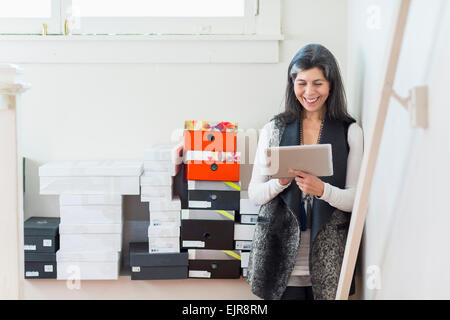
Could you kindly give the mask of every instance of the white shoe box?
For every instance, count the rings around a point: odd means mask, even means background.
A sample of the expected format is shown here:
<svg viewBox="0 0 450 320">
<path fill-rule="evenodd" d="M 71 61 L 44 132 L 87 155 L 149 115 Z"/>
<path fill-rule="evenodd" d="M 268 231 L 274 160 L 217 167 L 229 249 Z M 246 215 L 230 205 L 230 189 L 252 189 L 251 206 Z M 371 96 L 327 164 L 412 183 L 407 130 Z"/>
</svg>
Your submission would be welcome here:
<svg viewBox="0 0 450 320">
<path fill-rule="evenodd" d="M 168 237 L 162 238 L 158 237 L 154 238 L 153 237 L 149 237 L 149 253 L 165 253 L 180 252 L 180 238 L 178 237 Z"/>
<path fill-rule="evenodd" d="M 150 212 L 159 211 L 173 211 L 177 210 L 177 211 L 181 210 L 181 200 L 177 197 L 170 200 L 159 198 L 153 198 L 149 203 L 149 208 Z"/>
<path fill-rule="evenodd" d="M 161 173 L 165 173 L 171 176 L 176 176 L 180 170 L 182 165 L 178 164 L 174 164 L 169 161 L 149 160 L 145 160 L 144 163 L 144 175 L 150 175 L 153 173 L 157 172 Z"/>
<path fill-rule="evenodd" d="M 143 162 L 139 161 L 126 161 L 107 160 L 103 161 L 59 161 L 51 162 L 39 167 L 40 185 L 40 194 L 122 194 L 133 195 L 140 194 L 139 185 L 139 179 L 143 169 Z"/>
<path fill-rule="evenodd" d="M 123 177 L 54 177 L 40 176 L 40 194 L 50 195 L 73 194 L 81 194 L 90 195 L 109 194 L 134 195 L 139 195 L 140 193 L 139 176 Z"/>
<path fill-rule="evenodd" d="M 129 176 L 141 176 L 143 169 L 143 165 L 142 161 L 107 160 L 102 160 L 100 161 L 58 161 L 50 162 L 39 167 L 39 176 L 56 177 L 106 177 Z"/>
<path fill-rule="evenodd" d="M 122 209 L 122 205 L 78 205 L 80 206 L 73 205 L 68 206 L 60 206 L 60 223 L 63 224 L 122 224 L 123 220 Z"/>
<path fill-rule="evenodd" d="M 71 252 L 60 249 L 56 254 L 57 266 L 57 280 L 118 280 L 120 269 L 120 257 L 121 253 L 116 251 L 102 252 L 93 252 L 89 251 L 77 252 Z"/>
<path fill-rule="evenodd" d="M 151 218 L 150 221 L 150 226 L 156 226 L 154 227 L 160 226 L 164 226 L 168 224 L 171 225 L 175 225 L 179 227 L 181 227 L 181 222 L 179 218 L 177 219 L 165 219 Z"/>
<path fill-rule="evenodd" d="M 183 143 L 179 143 L 177 144 L 173 144 L 157 145 L 150 148 L 144 150 L 144 160 L 168 161 L 179 165 L 182 161 L 183 155 Z"/>
<path fill-rule="evenodd" d="M 176 224 L 179 228 L 181 225 L 180 212 L 178 211 L 168 211 L 166 212 L 151 212 L 150 215 L 149 219 L 150 223 L 150 226 L 158 226 L 171 225 Z"/>
<path fill-rule="evenodd" d="M 180 228 L 178 224 L 174 223 L 166 223 L 168 224 L 154 226 L 156 225 L 150 225 L 148 229 L 148 237 L 151 238 L 159 238 L 176 237 L 180 238 Z"/>
<path fill-rule="evenodd" d="M 122 245 L 122 224 L 60 224 L 59 228 L 60 236 L 60 249 L 64 251 L 121 251 Z"/>
<path fill-rule="evenodd" d="M 122 205 L 122 195 L 118 194 L 110 194 L 92 195 L 88 195 L 80 194 L 78 195 L 64 194 L 59 196 L 59 200 L 60 206 L 74 206 L 97 205 Z"/>
<path fill-rule="evenodd" d="M 167 173 L 163 172 L 144 172 L 144 173 L 140 178 L 140 183 L 141 187 L 144 186 L 172 186 L 173 184 L 174 177 Z"/>
<path fill-rule="evenodd" d="M 241 191 L 240 196 L 241 196 L 240 203 L 240 213 L 243 214 L 253 214 L 257 215 L 259 214 L 260 206 L 254 205 L 250 200 L 248 197 L 248 192 L 246 191 Z"/>
<path fill-rule="evenodd" d="M 141 201 L 144 197 L 144 199 L 149 199 L 146 201 L 151 201 L 152 198 L 159 198 L 166 199 L 170 201 L 173 197 L 173 191 L 171 186 L 141 186 Z"/>
<path fill-rule="evenodd" d="M 159 225 L 169 223 L 174 223 L 180 226 L 181 224 L 180 211 L 157 211 L 153 212 L 150 212 L 149 217 L 150 225 Z"/>
<path fill-rule="evenodd" d="M 255 225 L 251 225 L 235 223 L 234 228 L 234 240 L 253 240 L 253 236 L 255 228 Z"/>
<path fill-rule="evenodd" d="M 151 218 L 165 219 L 163 218 L 171 219 L 177 219 L 179 220 L 181 216 L 181 211 L 179 210 L 172 210 L 170 211 L 149 211 L 150 217 Z"/>
</svg>

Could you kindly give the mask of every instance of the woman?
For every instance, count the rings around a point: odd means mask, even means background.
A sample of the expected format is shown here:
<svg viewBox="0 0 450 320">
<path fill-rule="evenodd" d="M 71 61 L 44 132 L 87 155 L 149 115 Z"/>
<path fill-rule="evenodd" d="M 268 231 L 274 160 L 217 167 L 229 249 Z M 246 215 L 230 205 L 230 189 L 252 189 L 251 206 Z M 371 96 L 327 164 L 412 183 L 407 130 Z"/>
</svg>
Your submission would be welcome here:
<svg viewBox="0 0 450 320">
<path fill-rule="evenodd" d="M 311 44 L 302 48 L 294 57 L 289 66 L 285 101 L 285 112 L 274 117 L 261 131 L 251 180 L 248 191 L 250 200 L 261 207 L 256 225 L 250 259 L 247 279 L 254 294 L 265 299 L 335 299 L 347 234 L 363 152 L 363 132 L 356 122 L 347 112 L 345 93 L 338 65 L 332 53 L 321 45 Z M 291 171 L 296 178 L 270 180 L 260 172 L 266 160 L 264 151 L 267 147 L 293 145 L 298 144 L 332 144 L 333 176 L 319 178 L 300 171 Z M 353 279 L 350 294 L 354 294 L 354 277 Z"/>
</svg>

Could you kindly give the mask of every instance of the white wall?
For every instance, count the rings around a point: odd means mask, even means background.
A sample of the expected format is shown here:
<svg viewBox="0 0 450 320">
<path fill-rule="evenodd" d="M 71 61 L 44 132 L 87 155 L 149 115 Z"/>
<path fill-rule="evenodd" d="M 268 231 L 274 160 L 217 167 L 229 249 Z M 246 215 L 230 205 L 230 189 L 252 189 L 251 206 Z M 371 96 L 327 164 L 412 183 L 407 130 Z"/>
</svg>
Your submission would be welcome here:
<svg viewBox="0 0 450 320">
<path fill-rule="evenodd" d="M 364 273 L 374 267 L 379 267 L 379 288 L 371 288 L 370 274 L 364 274 L 364 299 L 450 299 L 450 293 L 448 289 L 450 260 L 447 247 L 450 242 L 448 207 L 446 203 L 450 174 L 446 168 L 450 160 L 448 127 L 447 120 L 450 115 L 450 106 L 447 95 L 450 49 L 448 40 L 450 35 L 450 4 L 445 0 L 426 1 L 422 0 L 413 0 L 394 87 L 399 94 L 406 97 L 411 87 L 426 84 L 430 86 L 429 126 L 427 130 L 410 128 L 407 112 L 393 99 L 390 104 L 373 183 L 362 246 L 363 250 L 362 269 Z M 376 86 L 382 73 L 382 63 L 386 49 L 391 22 L 396 13 L 398 1 L 386 0 L 351 0 L 349 4 L 349 73 L 352 89 L 350 96 L 352 103 L 361 106 L 361 117 L 366 136 L 366 142 L 375 117 L 378 88 Z M 379 6 L 381 15 L 379 29 L 368 28 L 367 21 L 371 25 L 372 17 L 367 14 L 367 9 L 374 5 Z"/>
<path fill-rule="evenodd" d="M 260 128 L 275 114 L 282 110 L 287 65 L 300 47 L 311 42 L 324 44 L 335 54 L 340 63 L 345 80 L 347 67 L 347 0 L 327 0 L 310 1 L 287 0 L 282 3 L 282 33 L 286 36 L 280 47 L 280 63 L 274 64 L 22 64 L 25 74 L 25 80 L 34 86 L 24 97 L 20 115 L 21 127 L 19 144 L 24 156 L 30 159 L 27 169 L 25 218 L 35 215 L 58 216 L 57 197 L 39 195 L 38 166 L 50 160 L 69 159 L 127 159 L 140 158 L 144 149 L 154 144 L 168 142 L 173 129 L 182 128 L 185 119 L 225 120 L 238 122 L 242 129 Z M 79 291 L 67 290 L 62 282 L 35 280 L 23 281 L 23 295 L 25 299 L 46 298 L 104 298 L 217 299 L 255 299 L 244 281 L 188 281 L 132 282 L 123 277 L 118 282 L 110 281 L 86 282 Z M 221 291 L 210 295 L 207 288 L 221 286 Z"/>
</svg>

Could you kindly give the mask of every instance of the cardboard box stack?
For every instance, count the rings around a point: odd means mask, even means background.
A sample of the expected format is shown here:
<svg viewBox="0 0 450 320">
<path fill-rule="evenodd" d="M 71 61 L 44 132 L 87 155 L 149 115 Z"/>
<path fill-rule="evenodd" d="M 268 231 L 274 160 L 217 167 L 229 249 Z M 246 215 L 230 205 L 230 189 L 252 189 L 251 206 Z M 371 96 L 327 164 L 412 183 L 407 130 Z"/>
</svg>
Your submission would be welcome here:
<svg viewBox="0 0 450 320">
<path fill-rule="evenodd" d="M 57 279 L 87 280 L 118 279 L 120 268 L 120 257 L 122 248 L 123 204 L 122 195 L 139 195 L 139 178 L 142 173 L 142 162 L 136 161 L 109 161 L 59 161 L 46 164 L 39 168 L 41 194 L 59 195 L 61 225 L 59 226 L 60 238 L 60 248 L 56 255 L 57 267 Z"/>
<path fill-rule="evenodd" d="M 241 250 L 241 262 L 242 274 L 245 278 L 247 275 L 249 255 L 252 248 L 252 242 L 255 226 L 257 219 L 260 207 L 255 205 L 249 200 L 247 191 L 241 191 L 240 208 L 240 223 L 235 223 L 235 232 L 234 236 L 235 242 L 235 249 Z"/>
<path fill-rule="evenodd" d="M 56 252 L 59 248 L 59 230 L 60 218 L 38 217 L 31 217 L 24 222 L 24 258 L 25 256 L 24 275 L 25 279 L 56 279 L 57 270 L 56 257 Z"/>
<path fill-rule="evenodd" d="M 178 173 L 182 164 L 182 155 L 183 151 L 182 144 L 172 146 L 166 145 L 146 149 L 144 155 L 144 173 L 141 177 L 141 202 L 149 202 L 149 214 L 148 243 L 137 242 L 130 244 L 130 261 L 132 280 L 175 279 L 187 278 L 187 253 L 180 252 L 180 221 L 181 201 L 174 193 L 174 178 Z"/>
<path fill-rule="evenodd" d="M 184 159 L 186 166 L 188 209 L 182 210 L 181 223 L 181 232 L 182 248 L 188 249 L 189 263 L 189 277 L 200 278 L 238 278 L 240 274 L 240 252 L 234 249 L 233 237 L 234 233 L 234 224 L 236 213 L 239 209 L 240 193 L 239 170 L 239 155 L 236 151 L 237 125 L 229 122 L 221 122 L 193 121 L 185 121 L 184 142 Z"/>
<path fill-rule="evenodd" d="M 179 198 L 174 196 L 173 187 L 174 178 L 180 170 L 182 159 L 182 144 L 174 146 L 158 146 L 145 150 L 144 155 L 144 173 L 141 178 L 141 202 L 149 202 L 149 218 L 150 222 L 148 230 L 149 246 L 149 253 L 155 253 L 162 252 L 167 253 L 171 252 L 180 253 L 179 241 L 180 237 L 180 218 L 181 202 Z"/>
</svg>

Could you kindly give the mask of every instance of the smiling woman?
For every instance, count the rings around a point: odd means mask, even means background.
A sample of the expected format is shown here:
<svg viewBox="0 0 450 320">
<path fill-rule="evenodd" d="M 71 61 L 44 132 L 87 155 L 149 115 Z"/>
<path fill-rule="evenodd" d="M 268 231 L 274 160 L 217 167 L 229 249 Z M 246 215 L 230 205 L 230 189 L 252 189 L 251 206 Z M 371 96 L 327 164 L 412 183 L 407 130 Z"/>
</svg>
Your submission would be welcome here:
<svg viewBox="0 0 450 320">
<path fill-rule="evenodd" d="M 288 69 L 285 112 L 278 115 L 262 129 L 256 154 L 256 159 L 248 192 L 251 201 L 262 206 L 260 212 L 254 235 L 253 244 L 249 262 L 248 277 L 253 293 L 265 299 L 334 299 L 336 293 L 351 213 L 362 159 L 363 147 L 362 130 L 347 112 L 345 94 L 337 61 L 328 49 L 320 45 L 312 44 L 304 47 L 295 55 Z M 271 180 L 263 174 L 263 165 L 266 161 L 264 150 L 268 147 L 285 146 L 299 144 L 332 144 L 333 176 L 320 178 L 302 171 L 295 171 L 296 178 L 275 179 Z"/>
</svg>

